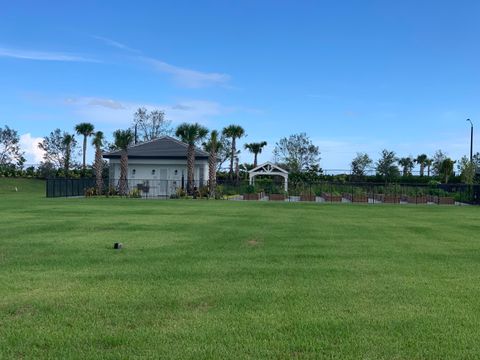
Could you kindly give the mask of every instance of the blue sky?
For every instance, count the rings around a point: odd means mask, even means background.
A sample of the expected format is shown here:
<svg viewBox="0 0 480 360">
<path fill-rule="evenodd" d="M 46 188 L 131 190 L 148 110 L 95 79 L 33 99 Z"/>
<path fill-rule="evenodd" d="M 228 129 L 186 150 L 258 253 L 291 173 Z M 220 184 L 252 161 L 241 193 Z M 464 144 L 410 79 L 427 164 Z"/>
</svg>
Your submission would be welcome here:
<svg viewBox="0 0 480 360">
<path fill-rule="evenodd" d="M 354 1 L 80 1 L 1 1 L 0 26 L 0 125 L 6 124 L 19 130 L 29 163 L 37 162 L 39 154 L 35 149 L 35 141 L 57 127 L 71 131 L 76 123 L 88 120 L 107 133 L 130 125 L 133 113 L 138 106 L 162 108 L 175 125 L 183 121 L 200 122 L 213 130 L 235 122 L 241 124 L 247 131 L 246 142 L 265 140 L 270 144 L 259 160 L 270 160 L 275 141 L 292 133 L 307 132 L 322 152 L 321 167 L 328 169 L 346 169 L 356 152 L 368 152 L 375 160 L 383 147 L 394 150 L 401 156 L 433 153 L 439 147 L 455 159 L 469 152 L 469 128 L 464 119 L 470 118 L 480 126 L 480 47 L 480 1 Z M 251 162 L 250 155 L 244 152 L 242 160 Z"/>
</svg>

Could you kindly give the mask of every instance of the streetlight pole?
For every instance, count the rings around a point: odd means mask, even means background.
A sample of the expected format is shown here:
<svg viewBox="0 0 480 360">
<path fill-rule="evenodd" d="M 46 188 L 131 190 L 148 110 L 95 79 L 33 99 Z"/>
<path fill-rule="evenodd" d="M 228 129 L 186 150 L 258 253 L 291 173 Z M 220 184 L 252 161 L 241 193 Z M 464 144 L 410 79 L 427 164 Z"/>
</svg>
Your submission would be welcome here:
<svg viewBox="0 0 480 360">
<path fill-rule="evenodd" d="M 470 122 L 471 128 L 470 151 L 470 162 L 474 161 L 473 160 L 473 122 L 469 119 L 465 120 L 468 122 Z"/>
</svg>

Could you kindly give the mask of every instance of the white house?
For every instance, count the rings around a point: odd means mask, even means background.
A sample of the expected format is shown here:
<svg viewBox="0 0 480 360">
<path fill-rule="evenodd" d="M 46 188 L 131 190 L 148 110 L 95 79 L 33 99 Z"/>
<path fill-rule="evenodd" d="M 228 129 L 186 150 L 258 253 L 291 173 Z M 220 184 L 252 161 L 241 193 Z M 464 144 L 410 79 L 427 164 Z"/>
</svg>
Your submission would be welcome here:
<svg viewBox="0 0 480 360">
<path fill-rule="evenodd" d="M 141 191 L 142 195 L 156 197 L 169 196 L 176 193 L 177 189 L 186 187 L 187 175 L 187 144 L 169 136 L 164 136 L 154 140 L 133 145 L 128 148 L 128 183 L 130 191 L 135 188 Z M 207 185 L 208 177 L 208 160 L 209 154 L 201 149 L 195 148 L 195 165 L 194 178 L 196 187 Z M 114 151 L 103 154 L 103 158 L 110 160 L 110 182 L 112 185 L 117 183 L 120 176 L 120 165 L 121 151 Z"/>
</svg>

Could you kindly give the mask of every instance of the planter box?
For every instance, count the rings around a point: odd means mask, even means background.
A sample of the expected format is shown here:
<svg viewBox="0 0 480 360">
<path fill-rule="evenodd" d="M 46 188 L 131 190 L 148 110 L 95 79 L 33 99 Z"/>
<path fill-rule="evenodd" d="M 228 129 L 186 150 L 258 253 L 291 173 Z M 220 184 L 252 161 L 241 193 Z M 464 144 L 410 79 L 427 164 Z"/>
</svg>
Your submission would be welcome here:
<svg viewBox="0 0 480 360">
<path fill-rule="evenodd" d="M 301 195 L 300 197 L 300 201 L 316 201 L 316 196 L 314 195 Z"/>
<path fill-rule="evenodd" d="M 438 202 L 438 198 L 437 196 L 429 195 L 427 197 L 427 202 L 439 203 Z"/>
<path fill-rule="evenodd" d="M 322 196 L 325 200 L 327 202 L 341 202 L 342 200 L 342 196 L 338 195 L 332 195 L 328 193 L 323 193 Z"/>
<path fill-rule="evenodd" d="M 274 201 L 285 201 L 286 197 L 284 194 L 270 194 L 269 196 L 269 200 Z"/>
<path fill-rule="evenodd" d="M 438 203 L 442 205 L 454 205 L 455 203 L 455 202 L 454 198 L 450 197 L 439 197 L 438 200 L 439 200 Z"/>
<path fill-rule="evenodd" d="M 384 198 L 383 202 L 386 203 L 400 203 L 400 198 L 396 196 L 392 195 L 385 195 Z"/>
<path fill-rule="evenodd" d="M 354 203 L 368 203 L 368 197 L 365 195 L 354 195 L 352 199 L 350 200 Z"/>
<path fill-rule="evenodd" d="M 407 198 L 408 203 L 415 204 L 426 204 L 427 202 L 427 197 L 425 196 L 416 196 L 418 197 L 412 196 L 408 196 L 408 200 Z"/>
<path fill-rule="evenodd" d="M 260 198 L 259 194 L 255 194 L 256 193 L 252 194 L 244 194 L 243 197 L 244 200 L 259 200 Z"/>
</svg>

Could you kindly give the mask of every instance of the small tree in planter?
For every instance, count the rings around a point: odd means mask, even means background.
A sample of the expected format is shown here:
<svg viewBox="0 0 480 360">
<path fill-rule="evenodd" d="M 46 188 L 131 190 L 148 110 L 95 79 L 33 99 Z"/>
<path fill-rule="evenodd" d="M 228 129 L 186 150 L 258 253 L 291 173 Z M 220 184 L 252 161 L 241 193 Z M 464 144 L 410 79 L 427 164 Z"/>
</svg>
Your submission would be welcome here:
<svg viewBox="0 0 480 360">
<path fill-rule="evenodd" d="M 407 197 L 407 199 L 408 203 L 415 204 L 426 204 L 427 202 L 427 197 L 423 188 L 419 188 L 421 189 L 415 189 L 410 192 Z"/>
<path fill-rule="evenodd" d="M 252 185 L 248 185 L 245 190 L 245 194 L 243 195 L 243 199 L 246 200 L 259 200 L 259 194 L 255 192 L 255 187 Z"/>
<path fill-rule="evenodd" d="M 396 187 L 395 185 L 385 186 L 385 191 L 384 202 L 387 203 L 398 203 L 400 202 L 400 198 L 397 194 Z"/>
<path fill-rule="evenodd" d="M 302 192 L 300 195 L 300 201 L 316 201 L 316 195 L 311 193 L 312 192 Z"/>
</svg>

